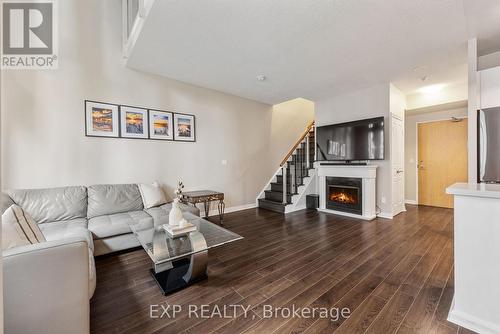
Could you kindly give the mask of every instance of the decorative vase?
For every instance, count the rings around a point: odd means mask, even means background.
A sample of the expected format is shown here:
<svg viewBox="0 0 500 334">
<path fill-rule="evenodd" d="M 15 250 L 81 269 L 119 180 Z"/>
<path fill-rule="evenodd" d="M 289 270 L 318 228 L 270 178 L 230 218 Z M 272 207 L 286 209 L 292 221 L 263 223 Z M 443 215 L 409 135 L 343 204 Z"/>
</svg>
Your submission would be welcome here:
<svg viewBox="0 0 500 334">
<path fill-rule="evenodd" d="M 182 210 L 180 208 L 179 204 L 179 200 L 178 198 L 174 199 L 174 200 L 172 204 L 172 208 L 169 214 L 169 225 L 174 226 L 178 226 L 183 218 Z"/>
</svg>

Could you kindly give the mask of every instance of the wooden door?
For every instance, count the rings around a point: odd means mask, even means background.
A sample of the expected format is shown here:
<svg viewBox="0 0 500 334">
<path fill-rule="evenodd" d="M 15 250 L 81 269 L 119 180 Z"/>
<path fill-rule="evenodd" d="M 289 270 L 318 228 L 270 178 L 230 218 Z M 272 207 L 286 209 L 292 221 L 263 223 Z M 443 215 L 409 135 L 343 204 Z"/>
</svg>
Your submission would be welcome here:
<svg viewBox="0 0 500 334">
<path fill-rule="evenodd" d="M 404 128 L 403 121 L 398 118 L 393 116 L 391 126 L 392 130 L 391 131 L 392 136 L 391 145 L 392 176 L 392 213 L 394 216 L 406 210 L 404 200 Z"/>
<path fill-rule="evenodd" d="M 451 120 L 422 123 L 418 124 L 418 201 L 420 205 L 425 205 L 449 208 L 453 208 L 453 196 L 445 194 L 445 189 L 452 184 L 458 182 L 467 182 L 468 178 L 467 163 L 467 118 L 457 122 L 452 122 Z"/>
</svg>

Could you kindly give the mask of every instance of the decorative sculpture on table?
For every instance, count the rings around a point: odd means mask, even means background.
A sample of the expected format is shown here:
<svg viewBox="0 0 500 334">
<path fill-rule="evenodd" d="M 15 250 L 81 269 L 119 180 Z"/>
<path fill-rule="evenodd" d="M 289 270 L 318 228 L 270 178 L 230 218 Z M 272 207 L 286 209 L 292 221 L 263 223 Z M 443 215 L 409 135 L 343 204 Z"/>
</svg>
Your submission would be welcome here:
<svg viewBox="0 0 500 334">
<path fill-rule="evenodd" d="M 183 183 L 179 180 L 177 187 L 174 192 L 175 196 L 175 197 L 172 204 L 172 208 L 169 214 L 169 225 L 173 226 L 177 226 L 182 225 L 185 221 L 179 204 L 180 204 L 183 195 L 182 194 L 182 190 L 184 187 Z"/>
<path fill-rule="evenodd" d="M 183 195 L 182 190 L 184 187 L 183 183 L 179 180 L 177 187 L 174 192 L 175 193 L 175 197 L 173 201 L 171 210 L 169 214 L 169 223 L 163 225 L 163 229 L 167 232 L 170 237 L 178 237 L 186 235 L 197 230 L 196 224 L 195 225 L 184 218 L 180 205 Z"/>
</svg>

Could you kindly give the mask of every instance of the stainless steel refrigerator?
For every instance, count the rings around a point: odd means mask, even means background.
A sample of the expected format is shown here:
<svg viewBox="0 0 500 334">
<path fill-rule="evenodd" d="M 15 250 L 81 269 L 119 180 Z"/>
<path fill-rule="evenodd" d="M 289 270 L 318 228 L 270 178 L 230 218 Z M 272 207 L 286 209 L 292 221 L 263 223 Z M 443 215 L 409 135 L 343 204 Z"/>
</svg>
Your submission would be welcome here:
<svg viewBox="0 0 500 334">
<path fill-rule="evenodd" d="M 500 183 L 500 107 L 482 109 L 478 113 L 478 178 L 480 182 L 493 183 Z"/>
</svg>

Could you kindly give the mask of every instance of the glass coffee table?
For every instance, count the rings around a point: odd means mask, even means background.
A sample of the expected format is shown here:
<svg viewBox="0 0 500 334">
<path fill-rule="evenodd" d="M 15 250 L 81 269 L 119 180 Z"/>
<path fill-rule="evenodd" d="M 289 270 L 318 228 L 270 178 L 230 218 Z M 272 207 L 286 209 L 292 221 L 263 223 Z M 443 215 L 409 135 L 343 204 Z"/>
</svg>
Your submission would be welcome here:
<svg viewBox="0 0 500 334">
<path fill-rule="evenodd" d="M 243 237 L 226 229 L 185 211 L 183 214 L 185 219 L 197 227 L 197 231 L 191 232 L 186 235 L 178 237 L 172 237 L 162 228 L 162 224 L 166 223 L 165 219 L 155 220 L 154 228 L 142 229 L 138 226 L 130 226 L 133 232 L 153 262 L 152 274 L 162 291 L 164 295 L 168 294 L 188 286 L 194 283 L 207 278 L 207 270 L 208 250 L 228 243 L 243 239 Z"/>
</svg>

